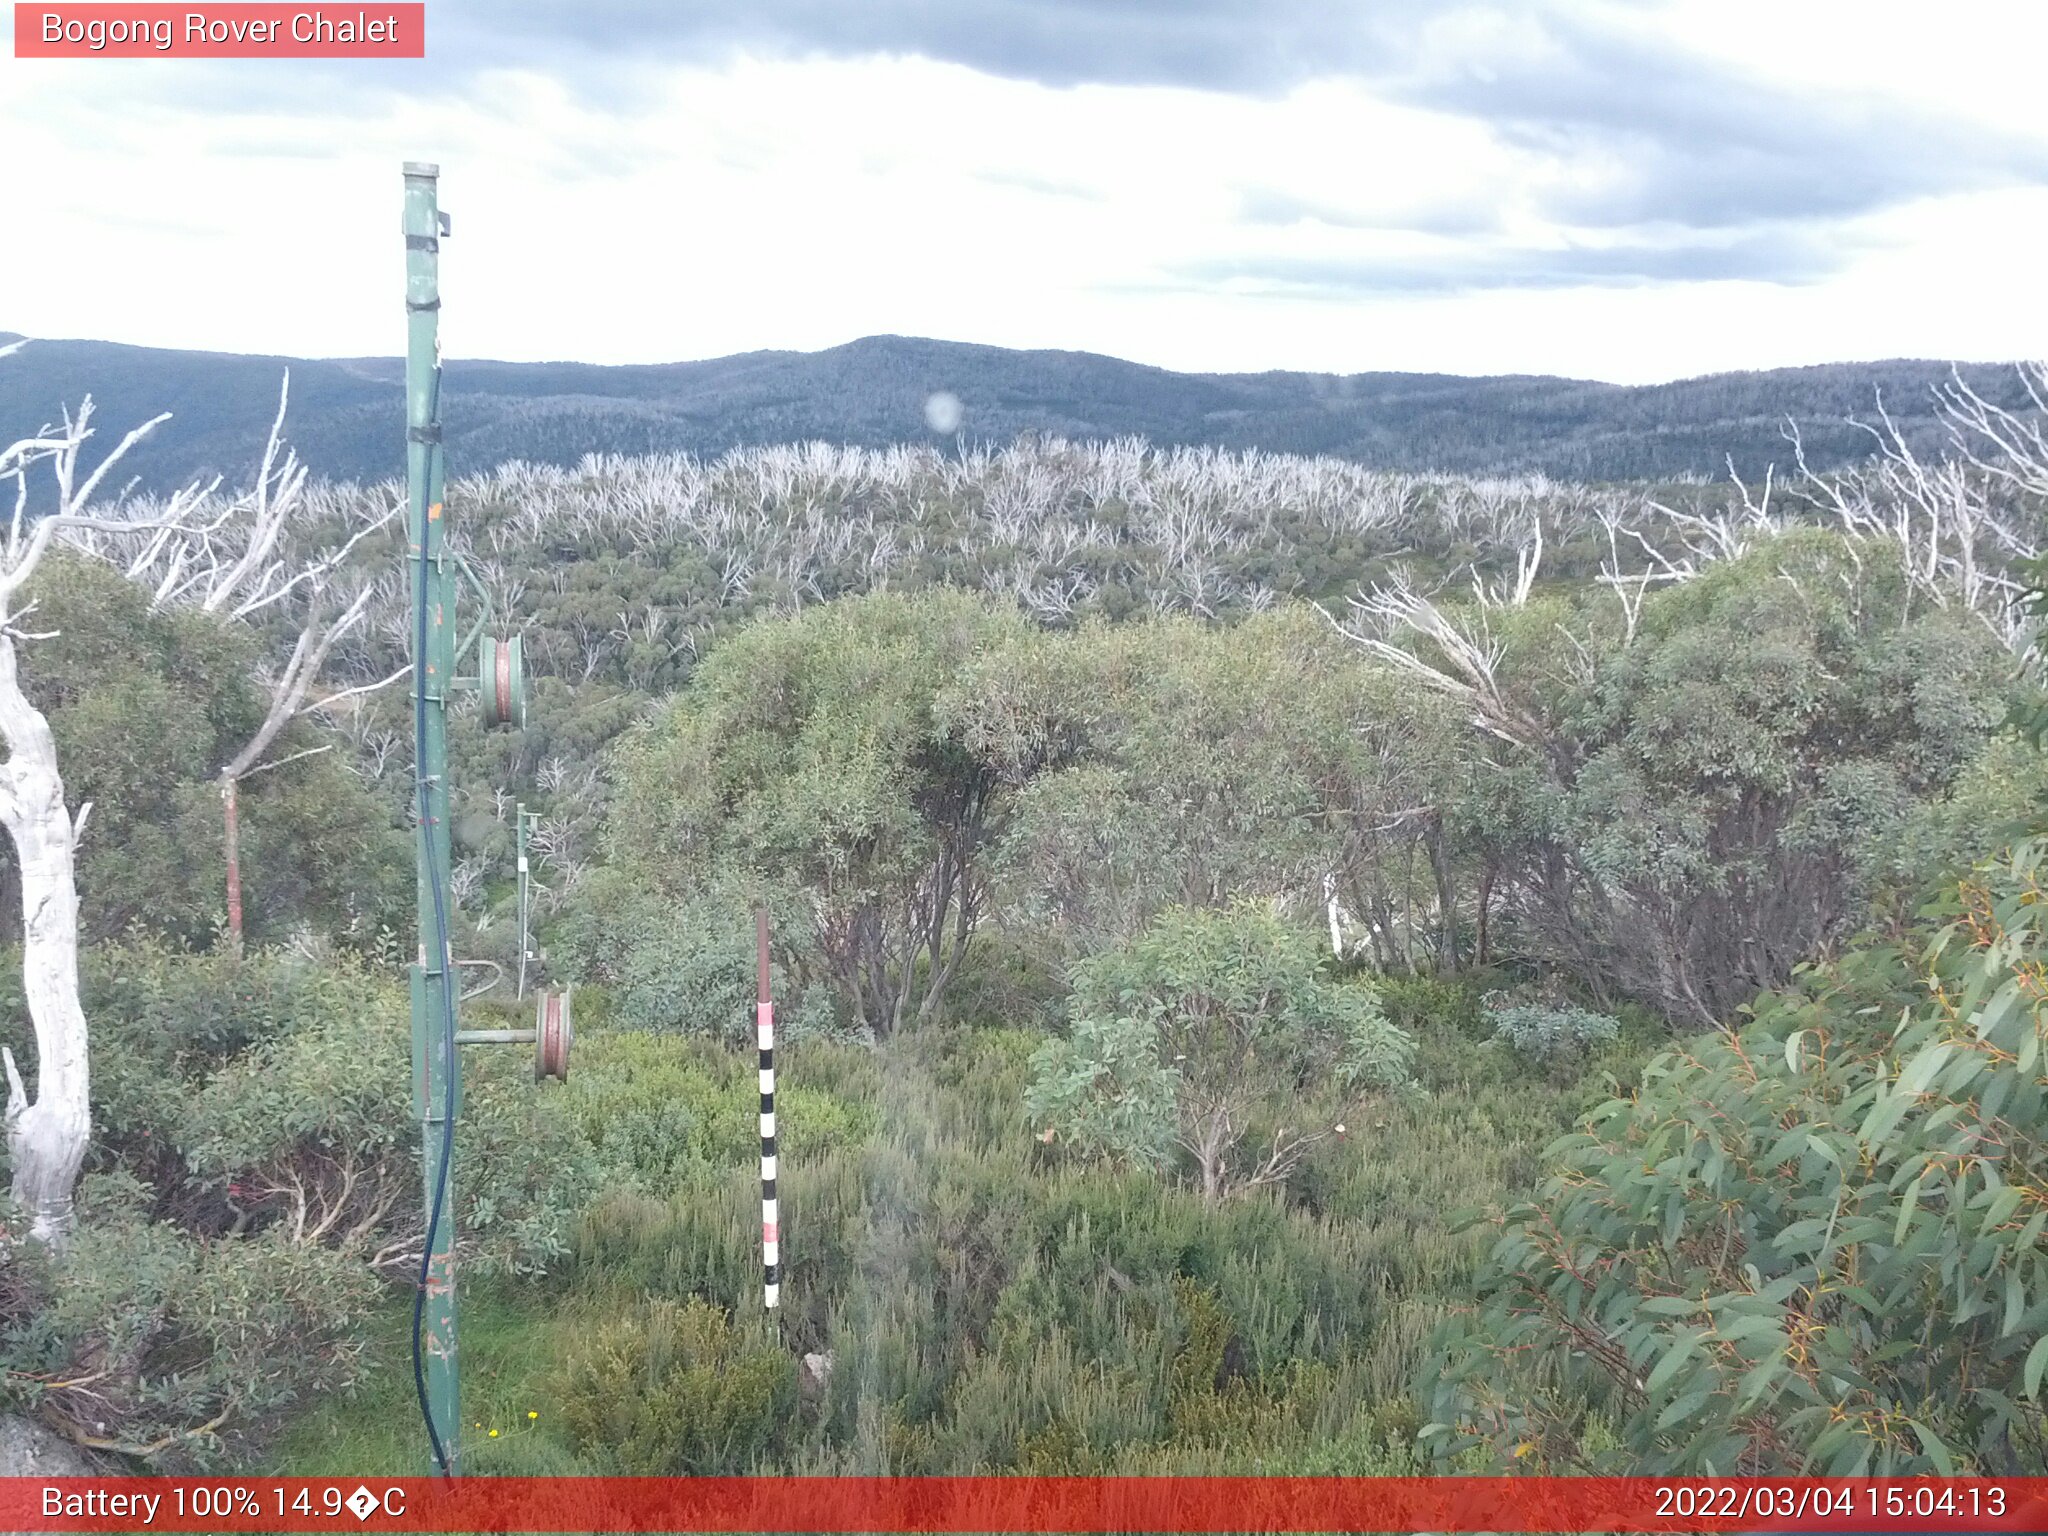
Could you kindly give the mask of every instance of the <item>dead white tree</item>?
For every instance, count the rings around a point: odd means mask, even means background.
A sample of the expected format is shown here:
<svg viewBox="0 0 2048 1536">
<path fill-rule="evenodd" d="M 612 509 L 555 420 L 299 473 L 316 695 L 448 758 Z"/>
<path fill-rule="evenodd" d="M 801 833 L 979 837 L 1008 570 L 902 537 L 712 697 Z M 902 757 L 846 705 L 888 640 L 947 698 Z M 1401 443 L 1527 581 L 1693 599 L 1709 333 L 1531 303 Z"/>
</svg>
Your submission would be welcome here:
<svg viewBox="0 0 2048 1536">
<path fill-rule="evenodd" d="M 2048 416 L 2022 417 L 1983 400 L 1957 376 L 1935 395 L 1955 454 L 1941 459 L 1922 458 L 1878 397 L 1878 426 L 1856 421 L 1874 440 L 1878 452 L 1861 465 L 1823 475 L 1809 468 L 1797 428 L 1786 429 L 1800 474 L 1798 493 L 1810 506 L 1835 516 L 1852 540 L 1894 544 L 1912 590 L 1940 609 L 1958 602 L 2016 655 L 2027 655 L 2033 642 L 2034 622 L 2022 603 L 2025 587 L 2016 570 L 2041 552 L 2025 518 L 1997 504 L 2000 495 L 2020 503 L 2037 502 L 2048 490 Z M 2038 411 L 2048 411 L 2042 392 L 2048 377 L 2037 364 L 2021 370 L 2021 378 Z"/>
<path fill-rule="evenodd" d="M 295 595 L 311 597 L 373 527 L 366 527 L 326 556 L 299 565 L 280 555 L 280 534 L 305 482 L 294 458 L 276 459 L 281 425 L 274 427 L 257 489 L 222 503 L 213 497 L 219 483 L 189 485 L 168 498 L 92 513 L 94 499 L 134 445 L 169 417 L 165 412 L 134 428 L 88 472 L 81 459 L 95 431 L 90 397 L 60 421 L 0 450 L 0 485 L 14 481 L 13 510 L 0 563 L 0 735 L 9 755 L 0 768 L 0 817 L 13 843 L 22 886 L 24 993 L 36 1049 L 36 1089 L 32 1098 L 11 1047 L 0 1046 L 8 1088 L 5 1123 L 13 1171 L 12 1196 L 29 1212 L 33 1239 L 60 1246 L 74 1223 L 73 1193 L 90 1137 L 89 1031 L 78 989 L 76 851 L 91 805 L 68 808 L 51 728 L 21 685 L 19 643 L 53 637 L 21 628 L 35 606 L 19 599 L 54 544 L 60 541 L 104 558 L 119 558 L 130 577 L 151 581 L 157 603 L 183 601 L 242 619 Z M 295 657 L 276 686 L 266 726 L 223 772 L 237 780 L 256 770 L 262 753 L 302 706 L 319 664 L 341 631 L 359 621 L 368 598 L 360 592 L 333 623 L 306 622 Z M 45 468 L 54 484 L 54 501 L 39 517 L 30 517 L 30 483 Z"/>
<path fill-rule="evenodd" d="M 1531 518 L 1531 532 L 1517 547 L 1517 573 L 1511 586 L 1504 577 L 1491 584 L 1484 581 L 1476 567 L 1470 572 L 1476 599 L 1482 608 L 1493 607 L 1499 608 L 1524 606 L 1528 601 L 1544 554 L 1543 520 L 1540 515 Z"/>
<path fill-rule="evenodd" d="M 1505 649 L 1489 628 L 1487 604 L 1479 604 L 1468 617 L 1447 612 L 1432 596 L 1416 591 L 1405 572 L 1395 571 L 1386 582 L 1348 600 L 1353 616 L 1349 624 L 1322 610 L 1333 627 L 1378 660 L 1427 687 L 1458 700 L 1470 713 L 1470 722 L 1487 733 L 1515 744 L 1538 746 L 1548 737 L 1541 723 L 1511 695 L 1499 672 Z M 1398 643 L 1401 635 L 1426 643 L 1418 648 Z"/>
<path fill-rule="evenodd" d="M 1665 578 L 1665 574 L 1654 570 L 1645 570 L 1630 574 L 1625 571 L 1618 540 L 1621 525 L 1619 510 L 1610 507 L 1601 509 L 1599 520 L 1606 534 L 1609 554 L 1602 562 L 1597 580 L 1611 589 L 1620 603 L 1623 621 L 1623 647 L 1633 644 L 1639 623 L 1642 607 L 1650 587 L 1654 582 Z"/>
<path fill-rule="evenodd" d="M 263 760 L 280 733 L 293 720 L 312 709 L 332 706 L 339 694 L 308 703 L 307 695 L 335 642 L 359 622 L 369 603 L 370 589 L 365 586 L 331 622 L 324 621 L 317 607 L 305 621 L 293 652 L 283 669 L 270 680 L 271 703 L 259 728 L 217 773 L 223 808 L 229 942 L 232 952 L 240 956 L 244 937 L 239 825 L 240 785 L 250 777 L 331 750 L 331 743 L 308 748 L 268 761 Z M 404 675 L 408 668 L 382 680 L 347 692 L 355 694 L 381 687 Z"/>
<path fill-rule="evenodd" d="M 1950 382 L 1937 390 L 1944 425 L 1954 446 L 1971 464 L 2010 489 L 2032 497 L 2048 499 L 2048 361 L 2023 362 L 2017 369 L 2020 383 L 2032 406 L 2032 413 L 2020 414 L 1984 400 L 1952 365 Z"/>
<path fill-rule="evenodd" d="M 130 449 L 168 416 L 161 415 L 134 429 L 82 479 L 81 452 L 94 433 L 90 398 L 61 421 L 0 450 L 0 482 L 15 481 L 14 508 L 0 565 L 0 734 L 9 755 L 0 768 L 0 814 L 14 847 L 22 889 L 24 994 L 36 1048 L 36 1092 L 31 1098 L 11 1047 L 0 1047 L 8 1088 L 5 1125 L 13 1172 L 11 1193 L 30 1215 L 32 1237 L 53 1246 L 62 1244 L 73 1225 L 73 1193 L 90 1137 L 88 1030 L 80 999 L 77 964 L 78 916 L 74 853 L 91 807 L 68 808 L 51 727 L 21 685 L 19 644 L 44 637 L 19 627 L 35 606 L 18 600 L 58 536 L 75 532 L 134 533 L 133 519 L 103 519 L 88 514 L 93 498 Z M 32 524 L 26 521 L 31 471 L 46 466 L 55 482 L 55 505 Z M 187 490 L 162 507 L 156 523 L 171 527 L 191 514 L 197 490 Z"/>
</svg>

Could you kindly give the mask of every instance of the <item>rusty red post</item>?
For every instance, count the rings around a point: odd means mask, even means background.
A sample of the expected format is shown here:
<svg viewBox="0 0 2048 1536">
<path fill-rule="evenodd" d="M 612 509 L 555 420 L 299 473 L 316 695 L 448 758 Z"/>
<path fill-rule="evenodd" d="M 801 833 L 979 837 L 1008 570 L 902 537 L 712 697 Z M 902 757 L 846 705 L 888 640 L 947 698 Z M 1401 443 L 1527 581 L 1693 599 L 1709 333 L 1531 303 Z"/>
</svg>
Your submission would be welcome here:
<svg viewBox="0 0 2048 1536">
<path fill-rule="evenodd" d="M 222 786 L 224 809 L 228 929 L 232 955 L 239 959 L 243 949 L 244 918 L 239 860 L 238 785 L 234 778 L 224 776 Z"/>
</svg>

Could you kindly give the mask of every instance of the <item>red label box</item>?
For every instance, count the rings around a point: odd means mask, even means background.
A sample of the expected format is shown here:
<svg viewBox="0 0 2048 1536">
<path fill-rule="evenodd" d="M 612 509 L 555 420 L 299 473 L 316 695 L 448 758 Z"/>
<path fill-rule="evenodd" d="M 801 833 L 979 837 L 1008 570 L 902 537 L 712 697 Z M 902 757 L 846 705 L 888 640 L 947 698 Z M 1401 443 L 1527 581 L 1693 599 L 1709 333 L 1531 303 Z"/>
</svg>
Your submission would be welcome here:
<svg viewBox="0 0 2048 1536">
<path fill-rule="evenodd" d="M 381 0 L 336 5 L 259 3 L 143 4 L 38 4 L 17 2 L 14 6 L 14 51 L 17 58 L 424 58 L 425 43 L 424 3 L 385 3 Z"/>
<path fill-rule="evenodd" d="M 2048 1478 L 1748 1479 L 1481 1477 L 861 1477 L 485 1478 L 450 1479 L 150 1478 L 66 1479 L 0 1478 L 0 1530 L 44 1532 L 392 1533 L 818 1533 L 822 1536 L 947 1536 L 951 1533 L 1363 1533 L 1598 1532 L 1672 1536 L 1726 1532 L 1802 1536 L 1877 1532 L 1995 1536 L 2048 1531 Z"/>
</svg>

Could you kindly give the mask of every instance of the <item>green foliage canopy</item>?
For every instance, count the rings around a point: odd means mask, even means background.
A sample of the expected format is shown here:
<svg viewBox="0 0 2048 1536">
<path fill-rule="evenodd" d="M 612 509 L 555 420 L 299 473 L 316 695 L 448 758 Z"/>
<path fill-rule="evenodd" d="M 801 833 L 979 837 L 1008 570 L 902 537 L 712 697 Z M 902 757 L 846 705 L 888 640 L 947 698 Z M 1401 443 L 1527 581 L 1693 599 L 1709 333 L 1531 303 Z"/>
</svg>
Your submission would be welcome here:
<svg viewBox="0 0 2048 1536">
<path fill-rule="evenodd" d="M 1611 636 L 1574 663 L 1549 624 L 1513 632 L 1506 665 L 1541 741 L 1509 781 L 1516 793 L 1491 838 L 1524 897 L 1518 908 L 1524 942 L 1606 996 L 1629 996 L 1707 1026 L 1861 925 L 1897 842 L 1918 825 L 1919 807 L 1947 791 L 2005 714 L 2013 692 L 2011 659 L 1971 614 L 1930 606 L 1906 578 L 1896 551 L 1811 528 L 1782 536 L 1647 598 L 1633 639 Z"/>
<path fill-rule="evenodd" d="M 1323 981 L 1313 945 L 1268 908 L 1242 903 L 1223 912 L 1171 908 L 1129 945 L 1091 957 L 1075 967 L 1072 1034 L 1043 1045 L 1034 1056 L 1028 1112 L 1085 1151 L 1159 1165 L 1175 1150 L 1191 1158 L 1208 1200 L 1284 1180 L 1310 1148 L 1331 1132 L 1290 1124 L 1290 1101 L 1320 1078 L 1383 1089 L 1406 1081 L 1413 1041 L 1385 1018 L 1368 986 Z M 1270 1146 L 1244 1150 L 1255 1134 L 1271 1132 Z"/>
<path fill-rule="evenodd" d="M 1410 900 L 1405 884 L 1417 844 L 1442 837 L 1444 808 L 1455 794 L 1463 744 L 1458 722 L 1441 698 L 1393 683 L 1306 605 L 1290 605 L 1225 628 L 1172 617 L 1035 636 L 1028 644 L 986 657 L 950 706 L 966 741 L 993 759 L 1018 795 L 998 870 L 1021 921 L 1052 926 L 1076 954 L 1133 938 L 1172 904 L 1215 907 L 1258 896 L 1320 906 L 1326 878 L 1346 894 L 1357 911 L 1389 914 Z"/>
<path fill-rule="evenodd" d="M 1513 1209 L 1481 1284 L 1479 1314 L 1451 1333 L 1431 1389 L 1439 1444 L 1535 1445 L 1554 1464 L 1647 1473 L 2009 1473 L 2048 1457 L 2040 1407 L 2048 1357 L 2048 1197 L 2038 1179 L 2048 1160 L 2048 1101 L 2041 1065 L 2048 1038 L 2048 935 L 2041 930 L 2045 844 L 2034 839 L 1962 881 L 1945 905 L 1946 923 L 1928 945 L 1869 943 L 1761 1000 L 1744 1028 L 1707 1036 L 1654 1061 L 1635 1096 L 1610 1102 L 1552 1150 L 1559 1168 L 1534 1202 Z M 1587 1452 L 1575 1389 L 1620 1423 L 1620 1445 L 1604 1455 Z M 1562 1385 L 1541 1385 L 1514 1364 L 1534 1354 Z"/>
<path fill-rule="evenodd" d="M 886 594 L 837 603 L 743 630 L 709 656 L 674 709 L 634 736 L 623 749 L 613 852 L 621 866 L 659 891 L 682 893 L 717 880 L 777 898 L 777 936 L 801 984 L 820 979 L 838 990 L 845 1013 L 883 1036 L 902 1024 L 915 1001 L 917 1018 L 932 1016 L 987 904 L 985 852 L 996 807 L 994 775 L 941 721 L 936 702 L 963 667 L 1024 630 L 1022 619 L 960 594 L 933 592 L 910 599 Z"/>
<path fill-rule="evenodd" d="M 258 729 L 268 703 L 253 676 L 258 651 L 252 637 L 196 610 L 151 611 L 148 593 L 113 568 L 59 551 L 47 558 L 33 582 L 37 629 L 56 633 L 35 641 L 23 674 L 29 697 L 49 718 L 70 804 L 92 806 L 77 853 L 82 935 L 88 940 L 118 936 L 135 927 L 191 945 L 206 944 L 225 917 L 224 832 L 218 772 Z M 247 932 L 252 942 L 282 942 L 303 923 L 368 946 L 384 926 L 401 924 L 411 890 L 405 833 L 337 752 L 329 750 L 245 781 L 239 798 Z M 274 758 L 321 747 L 321 732 L 302 720 L 275 743 Z M 0 908 L 0 936 L 19 935 L 19 910 Z M 12 865 L 11 847 L 0 843 L 0 858 Z"/>
</svg>

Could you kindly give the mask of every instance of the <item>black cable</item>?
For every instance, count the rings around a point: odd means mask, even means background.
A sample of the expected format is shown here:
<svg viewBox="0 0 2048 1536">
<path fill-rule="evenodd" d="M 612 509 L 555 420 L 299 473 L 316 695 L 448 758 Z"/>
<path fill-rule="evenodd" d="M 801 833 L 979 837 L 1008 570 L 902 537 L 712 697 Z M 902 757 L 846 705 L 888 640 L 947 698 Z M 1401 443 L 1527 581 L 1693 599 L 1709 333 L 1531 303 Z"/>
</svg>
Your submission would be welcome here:
<svg viewBox="0 0 2048 1536">
<path fill-rule="evenodd" d="M 451 976 L 449 929 L 431 824 L 430 780 L 423 770 L 427 711 L 427 670 L 428 558 L 433 524 L 425 500 L 431 493 L 435 463 L 442 450 L 437 441 L 428 447 L 417 525 L 420 536 L 420 562 L 415 599 L 414 700 L 416 801 L 428 881 L 434 894 L 435 951 L 440 967 L 446 1061 L 443 1134 L 413 1311 L 412 1354 L 418 1403 L 440 1474 L 452 1475 L 448 1454 L 435 1425 L 425 1382 L 423 1346 L 424 1308 L 434 1246 L 449 1180 L 455 1113 L 456 1016 Z M 430 397 L 429 428 L 437 427 L 441 368 L 437 358 Z"/>
</svg>

